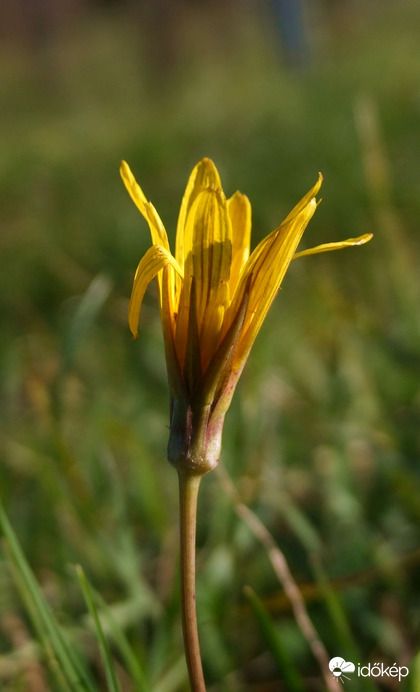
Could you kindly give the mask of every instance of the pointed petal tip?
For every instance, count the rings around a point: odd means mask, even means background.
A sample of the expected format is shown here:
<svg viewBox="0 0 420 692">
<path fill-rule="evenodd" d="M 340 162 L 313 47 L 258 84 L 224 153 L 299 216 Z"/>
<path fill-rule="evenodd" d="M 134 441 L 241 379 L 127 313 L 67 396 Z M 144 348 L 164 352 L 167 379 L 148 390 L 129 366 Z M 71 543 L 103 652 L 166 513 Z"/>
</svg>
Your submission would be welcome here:
<svg viewBox="0 0 420 692">
<path fill-rule="evenodd" d="M 127 175 L 130 171 L 131 172 L 129 167 L 126 161 L 125 160 L 121 160 L 119 169 L 121 176 Z"/>
<path fill-rule="evenodd" d="M 232 201 L 232 202 L 238 200 L 242 201 L 246 204 L 250 206 L 250 201 L 248 197 L 243 193 L 239 190 L 237 190 L 231 196 L 228 200 L 229 202 Z"/>
<path fill-rule="evenodd" d="M 131 170 L 130 166 L 128 164 L 125 160 L 121 160 L 119 169 L 120 175 L 130 195 L 132 194 L 132 191 L 136 185 L 136 181 L 134 175 Z"/>
<path fill-rule="evenodd" d="M 292 259 L 296 259 L 300 257 L 323 253 L 323 252 L 332 251 L 348 247 L 359 246 L 365 244 L 371 240 L 374 234 L 370 233 L 367 233 L 355 238 L 349 238 L 343 241 L 334 242 L 322 244 L 312 248 L 295 253 Z"/>
<path fill-rule="evenodd" d="M 361 245 L 366 243 L 370 241 L 373 237 L 373 233 L 368 233 L 363 235 L 358 238 L 354 239 L 354 245 Z"/>
<path fill-rule="evenodd" d="M 323 182 L 323 176 L 321 172 L 318 172 L 318 178 L 313 190 L 313 194 L 315 197 L 321 187 Z"/>
<path fill-rule="evenodd" d="M 195 170 L 201 170 L 205 171 L 205 176 L 212 180 L 217 181 L 219 187 L 220 185 L 220 179 L 218 171 L 216 166 L 212 159 L 208 157 L 204 157 L 196 164 Z"/>
<path fill-rule="evenodd" d="M 360 236 L 353 238 L 346 239 L 345 241 L 341 241 L 341 243 L 337 243 L 337 245 L 341 245 L 343 247 L 359 246 L 368 243 L 373 237 L 373 233 L 367 233 Z"/>
</svg>

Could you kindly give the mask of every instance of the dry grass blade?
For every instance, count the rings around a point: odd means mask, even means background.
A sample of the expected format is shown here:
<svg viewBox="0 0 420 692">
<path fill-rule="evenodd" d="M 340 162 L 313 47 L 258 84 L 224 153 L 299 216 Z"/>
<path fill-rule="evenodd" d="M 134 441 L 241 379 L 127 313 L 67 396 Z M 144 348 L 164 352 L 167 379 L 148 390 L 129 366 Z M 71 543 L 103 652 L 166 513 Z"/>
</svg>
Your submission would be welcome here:
<svg viewBox="0 0 420 692">
<path fill-rule="evenodd" d="M 305 603 L 289 569 L 286 559 L 270 533 L 260 520 L 241 500 L 234 486 L 225 470 L 218 466 L 216 470 L 221 486 L 231 500 L 236 513 L 247 525 L 266 551 L 272 566 L 290 602 L 297 623 L 320 667 L 326 687 L 329 692 L 341 692 L 341 686 L 337 679 L 330 674 L 329 667 L 329 656 L 308 614 Z"/>
</svg>

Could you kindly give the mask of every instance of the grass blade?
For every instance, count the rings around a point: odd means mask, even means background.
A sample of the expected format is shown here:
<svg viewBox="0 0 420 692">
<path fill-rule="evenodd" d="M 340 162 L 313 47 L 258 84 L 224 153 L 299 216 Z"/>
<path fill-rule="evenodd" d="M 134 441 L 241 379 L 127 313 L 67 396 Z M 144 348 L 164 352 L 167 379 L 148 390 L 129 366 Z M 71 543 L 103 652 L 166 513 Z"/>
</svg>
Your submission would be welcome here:
<svg viewBox="0 0 420 692">
<path fill-rule="evenodd" d="M 121 625 L 119 624 L 118 619 L 104 601 L 100 595 L 95 590 L 94 596 L 100 608 L 104 623 L 103 628 L 106 624 L 105 631 L 114 641 L 130 674 L 133 681 L 136 685 L 136 692 L 150 692 L 150 687 L 147 681 L 145 673 L 138 657 L 134 652 Z"/>
<path fill-rule="evenodd" d="M 252 609 L 260 627 L 268 648 L 271 653 L 287 690 L 291 692 L 304 692 L 305 689 L 301 677 L 296 668 L 288 652 L 281 639 L 280 635 L 261 600 L 250 586 L 244 587 L 244 593 Z"/>
<path fill-rule="evenodd" d="M 66 367 L 70 368 L 83 342 L 87 336 L 112 289 L 112 284 L 109 278 L 99 273 L 92 281 L 85 292 L 80 301 L 64 338 L 64 362 Z"/>
<path fill-rule="evenodd" d="M 64 637 L 61 628 L 55 619 L 45 599 L 21 548 L 17 538 L 0 502 L 0 525 L 5 537 L 10 553 L 10 557 L 16 572 L 19 576 L 19 582 L 25 602 L 30 603 L 29 611 L 34 621 L 34 625 L 38 631 L 43 633 L 42 639 L 48 653 L 53 650 L 64 677 L 71 690 L 79 690 L 85 692 L 96 692 L 75 651 L 69 646 Z"/>
<path fill-rule="evenodd" d="M 104 633 L 102 628 L 97 609 L 95 605 L 91 588 L 81 566 L 77 566 L 76 569 L 86 603 L 92 618 L 102 657 L 107 681 L 110 692 L 121 692 L 117 678 L 114 665 Z"/>
<path fill-rule="evenodd" d="M 64 677 L 62 669 L 50 644 L 49 637 L 27 590 L 20 573 L 13 560 L 9 544 L 3 540 L 3 549 L 6 557 L 7 563 L 13 582 L 23 601 L 39 642 L 39 645 L 32 656 L 42 658 L 43 654 L 47 665 L 57 684 L 57 692 L 72 692 L 68 679 Z"/>
<path fill-rule="evenodd" d="M 353 636 L 343 607 L 339 597 L 329 582 L 328 578 L 320 561 L 313 556 L 312 565 L 314 571 L 315 577 L 323 597 L 323 601 L 326 607 L 336 632 L 337 636 L 337 643 L 340 647 L 347 660 L 356 661 L 360 661 L 361 657 L 357 644 Z M 358 679 L 359 687 L 365 692 L 377 692 L 377 687 L 369 678 L 361 677 Z"/>
</svg>

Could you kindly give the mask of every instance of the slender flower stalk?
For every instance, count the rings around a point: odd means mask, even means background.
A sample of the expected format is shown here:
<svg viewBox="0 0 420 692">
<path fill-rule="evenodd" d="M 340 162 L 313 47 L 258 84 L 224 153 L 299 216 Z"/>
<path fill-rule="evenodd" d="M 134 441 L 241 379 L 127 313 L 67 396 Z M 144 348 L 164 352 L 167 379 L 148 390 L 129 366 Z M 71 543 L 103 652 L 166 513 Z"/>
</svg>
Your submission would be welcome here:
<svg viewBox="0 0 420 692">
<path fill-rule="evenodd" d="M 196 612 L 195 583 L 195 557 L 197 502 L 199 487 L 202 476 L 179 473 L 180 536 L 181 588 L 182 618 L 185 654 L 191 686 L 194 692 L 205 692 L 205 685 L 201 661 Z"/>
<path fill-rule="evenodd" d="M 195 532 L 197 493 L 201 476 L 218 465 L 224 418 L 249 352 L 280 286 L 291 261 L 299 257 L 366 243 L 373 237 L 369 234 L 296 252 L 304 231 L 317 206 L 316 196 L 322 184 L 322 176 L 293 209 L 280 226 L 265 238 L 250 252 L 251 208 L 248 198 L 239 192 L 226 200 L 217 169 L 211 160 L 205 158 L 195 166 L 189 179 L 182 202 L 177 225 L 175 253 L 171 253 L 165 228 L 155 208 L 146 198 L 126 163 L 122 162 L 120 172 L 129 194 L 149 225 L 152 243 L 137 267 L 129 307 L 129 326 L 134 338 L 138 336 L 140 309 L 147 286 L 156 278 L 170 392 L 171 412 L 168 459 L 178 472 L 180 480 L 180 518 L 183 626 L 187 663 L 193 692 L 202 692 L 205 688 L 201 667 L 195 612 Z"/>
</svg>

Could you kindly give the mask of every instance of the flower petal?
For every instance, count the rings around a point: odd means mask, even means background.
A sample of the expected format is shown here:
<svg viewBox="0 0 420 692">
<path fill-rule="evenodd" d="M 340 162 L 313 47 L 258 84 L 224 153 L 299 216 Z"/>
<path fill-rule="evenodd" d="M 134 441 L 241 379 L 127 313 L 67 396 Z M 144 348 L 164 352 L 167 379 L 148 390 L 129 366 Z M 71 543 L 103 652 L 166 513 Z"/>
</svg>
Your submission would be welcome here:
<svg viewBox="0 0 420 692">
<path fill-rule="evenodd" d="M 221 188 L 221 183 L 220 178 L 217 170 L 213 162 L 208 158 L 203 158 L 194 168 L 191 174 L 182 200 L 177 227 L 175 257 L 180 267 L 183 268 L 186 258 L 191 250 L 192 244 L 192 238 L 185 239 L 186 220 L 192 205 L 198 195 L 203 189 L 210 188 Z"/>
<path fill-rule="evenodd" d="M 235 315 L 234 319 L 220 344 L 207 369 L 197 387 L 197 391 L 192 393 L 195 397 L 192 402 L 199 406 L 216 405 L 224 391 L 226 397 L 225 401 L 230 400 L 236 383 L 238 370 L 233 367 L 237 347 L 239 343 L 243 327 L 249 299 L 250 288 L 252 277 L 250 276 L 247 282 L 241 304 L 238 311 Z"/>
<path fill-rule="evenodd" d="M 237 353 L 238 361 L 246 357 L 279 288 L 302 235 L 317 206 L 315 197 L 322 183 L 321 174 L 316 184 L 299 203 L 278 229 L 262 240 L 252 254 L 244 268 L 231 310 L 230 321 L 236 312 L 240 303 L 248 277 L 252 275 L 252 280 L 249 303 L 243 332 Z"/>
<path fill-rule="evenodd" d="M 309 190 L 307 194 L 302 198 L 283 221 L 282 226 L 287 223 L 294 219 L 307 205 L 313 197 L 315 197 L 321 186 L 323 181 L 323 177 L 321 173 L 318 173 L 318 178 L 317 182 L 314 187 Z"/>
<path fill-rule="evenodd" d="M 225 197 L 221 189 L 208 188 L 197 195 L 186 221 L 186 236 L 192 236 L 192 248 L 185 265 L 185 274 L 194 276 L 196 283 L 196 301 L 197 321 L 200 337 L 202 362 L 205 369 L 218 344 L 225 311 L 229 303 L 229 283 L 232 254 L 232 230 Z"/>
<path fill-rule="evenodd" d="M 160 246 L 154 245 L 144 255 L 137 268 L 134 280 L 132 292 L 129 305 L 128 318 L 129 326 L 134 338 L 138 337 L 138 326 L 140 310 L 144 295 L 148 285 L 164 267 L 169 265 L 173 267 L 178 274 L 182 277 L 182 272 L 178 264 L 171 254 L 164 248 Z"/>
<path fill-rule="evenodd" d="M 293 259 L 296 259 L 305 256 L 341 249 L 347 247 L 353 246 L 362 245 L 370 241 L 374 234 L 368 233 L 369 234 L 364 234 L 356 238 L 350 238 L 344 241 L 335 242 L 322 244 L 312 248 L 298 252 L 294 254 Z"/>
<path fill-rule="evenodd" d="M 191 276 L 195 281 L 196 304 L 195 308 L 201 348 L 202 367 L 204 371 L 217 346 L 226 308 L 229 302 L 229 290 L 228 286 L 232 251 L 232 231 L 225 198 L 221 189 L 208 188 L 198 193 L 186 219 L 185 236 L 188 242 L 189 253 L 186 258 L 184 269 L 185 278 L 179 300 L 179 309 L 176 330 L 177 350 L 181 364 L 185 360 L 188 337 L 188 323 L 191 306 Z"/>
<path fill-rule="evenodd" d="M 130 168 L 126 162 L 122 161 L 120 167 L 120 173 L 127 190 L 135 204 L 148 223 L 150 230 L 153 244 L 162 246 L 169 251 L 169 244 L 166 231 L 162 222 L 156 210 L 152 204 L 148 202 L 141 188 L 137 183 L 133 174 Z"/>
<path fill-rule="evenodd" d="M 199 336 L 197 316 L 196 305 L 196 281 L 192 276 L 190 287 L 190 299 L 187 341 L 188 346 L 186 350 L 183 372 L 184 379 L 189 393 L 193 392 L 195 385 L 200 378 L 202 373 L 200 340 Z"/>
<path fill-rule="evenodd" d="M 186 389 L 175 347 L 175 320 L 174 307 L 172 295 L 173 277 L 173 272 L 169 264 L 162 269 L 161 310 L 161 319 L 164 338 L 165 356 L 166 360 L 169 385 L 172 399 L 185 401 L 187 397 Z"/>
<path fill-rule="evenodd" d="M 238 283 L 241 272 L 249 257 L 250 249 L 251 223 L 251 205 L 248 198 L 239 192 L 236 192 L 227 202 L 228 210 L 232 226 L 232 260 L 230 276 L 230 295 L 233 296 Z"/>
</svg>

